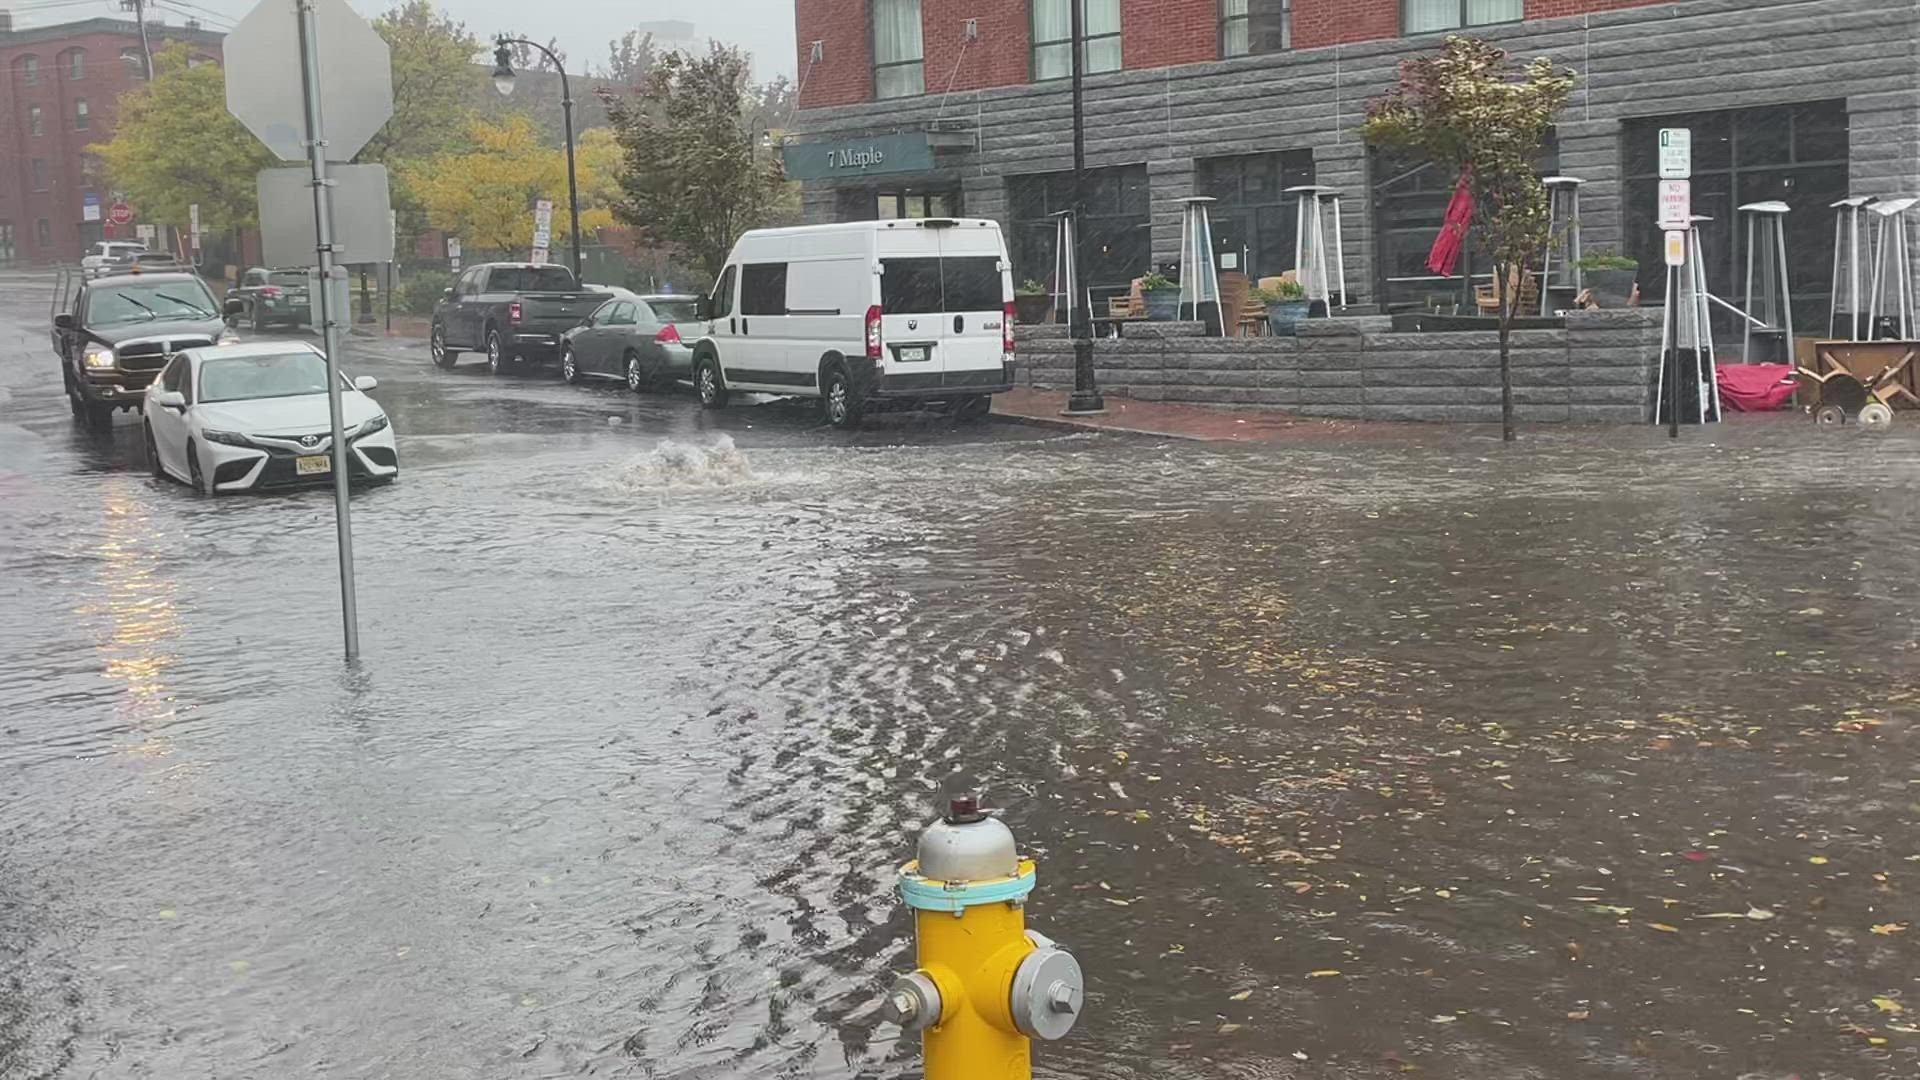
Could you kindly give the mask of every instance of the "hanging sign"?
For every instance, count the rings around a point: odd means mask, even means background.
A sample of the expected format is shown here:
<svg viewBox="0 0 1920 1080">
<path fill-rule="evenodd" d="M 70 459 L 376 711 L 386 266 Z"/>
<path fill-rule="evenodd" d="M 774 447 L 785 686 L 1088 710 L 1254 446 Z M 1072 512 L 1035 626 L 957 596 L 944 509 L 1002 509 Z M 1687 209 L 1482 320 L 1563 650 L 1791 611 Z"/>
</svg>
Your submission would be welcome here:
<svg viewBox="0 0 1920 1080">
<path fill-rule="evenodd" d="M 1685 229 L 1689 227 L 1692 218 L 1690 180 L 1663 180 L 1659 182 L 1658 205 L 1659 209 L 1658 222 L 1663 229 Z"/>
<path fill-rule="evenodd" d="M 1682 231 L 1669 230 L 1664 233 L 1664 243 L 1665 265 L 1672 267 L 1682 267 L 1685 263 L 1686 233 Z"/>
<path fill-rule="evenodd" d="M 1663 179 L 1690 179 L 1692 170 L 1691 133 L 1690 128 L 1664 128 L 1659 131 L 1659 176 Z"/>
</svg>

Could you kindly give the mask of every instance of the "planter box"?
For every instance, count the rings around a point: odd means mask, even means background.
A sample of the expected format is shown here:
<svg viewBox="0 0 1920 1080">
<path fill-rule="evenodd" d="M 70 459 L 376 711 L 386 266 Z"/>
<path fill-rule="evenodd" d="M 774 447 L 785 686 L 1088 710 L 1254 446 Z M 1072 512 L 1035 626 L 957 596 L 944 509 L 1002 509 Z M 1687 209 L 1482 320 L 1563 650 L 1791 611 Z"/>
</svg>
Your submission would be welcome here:
<svg viewBox="0 0 1920 1080">
<path fill-rule="evenodd" d="M 1015 294 L 1014 303 L 1017 323 L 1025 325 L 1038 325 L 1046 321 L 1052 307 L 1053 298 L 1047 294 Z"/>
<path fill-rule="evenodd" d="M 1180 292 L 1177 287 L 1168 289 L 1150 290 L 1143 292 L 1144 306 L 1147 319 L 1151 321 L 1173 321 L 1178 317 Z"/>
<path fill-rule="evenodd" d="M 1638 270 L 1618 269 L 1582 270 L 1582 282 L 1591 291 L 1594 302 L 1604 309 L 1629 307 Z"/>
<path fill-rule="evenodd" d="M 1267 305 L 1267 319 L 1270 334 L 1274 336 L 1288 336 L 1294 334 L 1298 324 L 1308 318 L 1312 306 L 1310 301 L 1304 300 L 1272 302 Z"/>
</svg>

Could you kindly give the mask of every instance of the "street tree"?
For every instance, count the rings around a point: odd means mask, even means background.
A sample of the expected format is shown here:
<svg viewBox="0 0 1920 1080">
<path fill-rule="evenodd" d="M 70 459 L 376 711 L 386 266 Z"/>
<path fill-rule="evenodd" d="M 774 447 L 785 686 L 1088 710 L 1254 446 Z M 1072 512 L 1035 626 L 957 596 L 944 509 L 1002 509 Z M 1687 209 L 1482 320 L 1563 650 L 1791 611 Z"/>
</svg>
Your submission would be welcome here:
<svg viewBox="0 0 1920 1080">
<path fill-rule="evenodd" d="M 614 210 L 618 219 L 641 230 L 654 242 L 677 246 L 710 275 L 719 274 L 732 243 L 742 231 L 766 224 L 788 189 L 776 156 L 760 148 L 761 134 L 751 124 L 758 103 L 744 52 L 715 43 L 703 57 L 673 53 L 659 58 L 643 83 L 625 97 L 602 91 L 621 156 L 620 184 L 625 196 Z"/>
<path fill-rule="evenodd" d="M 391 169 L 406 161 L 427 159 L 451 149 L 466 132 L 472 111 L 469 103 L 482 76 L 473 63 L 481 48 L 480 41 L 461 24 L 426 0 L 409 0 L 374 19 L 373 26 L 390 47 L 394 105 L 393 116 L 357 155 L 356 161 L 386 163 Z"/>
<path fill-rule="evenodd" d="M 190 204 L 198 204 L 202 229 L 211 233 L 253 226 L 257 221 L 256 173 L 278 163 L 270 151 L 227 112 L 223 69 L 213 63 L 193 64 L 188 44 L 175 41 L 153 53 L 154 78 L 120 95 L 114 138 L 91 149 L 105 167 L 111 187 L 126 194 L 145 222 L 187 227 Z"/>
<path fill-rule="evenodd" d="M 1539 263 L 1551 238 L 1548 197 L 1535 166 L 1555 118 L 1571 97 L 1576 75 L 1541 57 L 1518 68 L 1508 62 L 1507 52 L 1481 40 L 1450 35 L 1437 54 L 1402 62 L 1396 88 L 1370 103 L 1362 134 L 1372 145 L 1410 150 L 1458 173 L 1468 186 L 1474 203 L 1471 231 L 1491 263 L 1500 298 L 1498 332 L 1504 440 L 1515 439 L 1510 340 L 1527 269 Z"/>
<path fill-rule="evenodd" d="M 629 29 L 621 37 L 610 42 L 608 61 L 604 70 L 596 76 L 603 82 L 625 88 L 637 87 L 642 84 L 659 58 L 652 34 Z"/>
<path fill-rule="evenodd" d="M 429 160 L 402 164 L 399 177 L 409 196 L 422 207 L 430 226 L 457 237 L 474 248 L 513 253 L 531 247 L 534 204 L 539 198 L 554 202 L 553 241 L 556 251 L 570 244 L 565 150 L 542 143 L 530 118 L 516 114 L 501 122 L 470 121 L 465 140 L 466 146 Z M 620 156 L 610 131 L 595 128 L 581 133 L 577 141 L 577 167 L 581 200 L 580 220 L 583 237 L 615 221 L 608 203 L 618 192 L 610 180 Z"/>
</svg>

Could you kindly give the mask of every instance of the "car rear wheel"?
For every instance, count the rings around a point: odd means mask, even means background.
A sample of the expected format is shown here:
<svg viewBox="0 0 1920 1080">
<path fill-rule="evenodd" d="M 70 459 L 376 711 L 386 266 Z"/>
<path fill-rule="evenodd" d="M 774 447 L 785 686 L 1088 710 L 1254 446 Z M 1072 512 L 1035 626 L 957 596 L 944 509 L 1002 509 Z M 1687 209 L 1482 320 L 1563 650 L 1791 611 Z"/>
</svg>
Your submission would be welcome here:
<svg viewBox="0 0 1920 1080">
<path fill-rule="evenodd" d="M 655 373 L 648 370 L 643 359 L 637 351 L 629 350 L 625 354 L 623 366 L 626 384 L 629 390 L 635 393 L 647 392 L 655 388 Z"/>
<path fill-rule="evenodd" d="M 857 428 L 863 421 L 865 404 L 844 368 L 836 364 L 828 369 L 822 388 L 823 410 L 827 421 L 836 428 L 845 429 Z"/>
<path fill-rule="evenodd" d="M 565 383 L 576 386 L 580 380 L 580 374 L 577 366 L 574 352 L 570 345 L 562 347 L 561 362 L 561 375 Z"/>
<path fill-rule="evenodd" d="M 436 321 L 431 328 L 429 345 L 431 358 L 436 367 L 450 370 L 457 362 L 458 352 L 447 345 L 444 327 Z"/>
<path fill-rule="evenodd" d="M 956 419 L 968 422 L 977 422 L 985 419 L 991 412 L 991 397 L 987 395 L 978 395 L 962 399 L 956 404 L 953 410 Z"/>
<path fill-rule="evenodd" d="M 150 470 L 155 479 L 167 480 L 167 475 L 161 463 L 156 441 L 150 423 L 143 423 L 143 435 Z"/>
<path fill-rule="evenodd" d="M 495 375 L 505 375 L 510 362 L 505 350 L 504 344 L 497 329 L 489 328 L 486 334 L 485 345 L 489 372 Z"/>
<path fill-rule="evenodd" d="M 726 407 L 730 394 L 723 381 L 717 359 L 711 356 L 704 356 L 696 363 L 695 383 L 702 406 L 709 409 L 720 409 Z"/>
<path fill-rule="evenodd" d="M 250 327 L 257 334 L 267 329 L 267 323 L 262 315 L 257 301 L 250 305 Z"/>
</svg>

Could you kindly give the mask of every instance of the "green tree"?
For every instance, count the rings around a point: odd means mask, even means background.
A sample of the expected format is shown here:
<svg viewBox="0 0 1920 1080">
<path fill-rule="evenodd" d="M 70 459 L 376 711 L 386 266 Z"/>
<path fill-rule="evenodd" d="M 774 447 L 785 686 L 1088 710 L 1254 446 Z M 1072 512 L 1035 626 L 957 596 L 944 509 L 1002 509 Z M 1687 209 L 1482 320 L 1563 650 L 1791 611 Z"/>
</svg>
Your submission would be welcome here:
<svg viewBox="0 0 1920 1080">
<path fill-rule="evenodd" d="M 741 51 L 715 43 L 706 55 L 696 57 L 673 53 L 658 58 L 642 84 L 624 99 L 602 91 L 621 156 L 620 184 L 624 197 L 614 210 L 618 219 L 643 231 L 656 242 L 677 245 L 710 275 L 718 275 L 733 242 L 742 231 L 765 224 L 788 188 L 776 156 L 761 148 L 761 132 L 751 125 L 759 102 L 748 78 L 748 59 Z"/>
<path fill-rule="evenodd" d="M 390 47 L 394 105 L 393 116 L 355 158 L 362 163 L 386 163 L 391 169 L 406 161 L 434 157 L 452 148 L 466 132 L 471 113 L 468 102 L 478 77 L 473 64 L 481 43 L 464 27 L 426 0 L 409 0 L 374 19 L 373 26 Z"/>
<path fill-rule="evenodd" d="M 625 88 L 637 87 L 642 84 L 658 59 L 658 52 L 654 44 L 654 34 L 630 30 L 609 43 L 609 57 L 604 71 L 596 76 L 599 80 Z"/>
<path fill-rule="evenodd" d="M 1506 51 L 1478 39 L 1450 35 L 1437 54 L 1403 62 L 1395 89 L 1370 103 L 1362 133 L 1370 144 L 1413 150 L 1465 177 L 1474 200 L 1472 231 L 1491 260 L 1495 281 L 1500 283 L 1499 348 L 1504 440 L 1515 439 L 1510 335 L 1523 289 L 1514 287 L 1541 258 L 1551 237 L 1548 198 L 1535 167 L 1555 117 L 1571 97 L 1576 75 L 1540 57 L 1517 69 L 1508 63 Z"/>
<path fill-rule="evenodd" d="M 120 95 L 114 139 L 93 148 L 115 189 L 125 192 L 144 222 L 187 227 L 189 204 L 199 204 L 202 229 L 212 234 L 257 224 L 256 173 L 278 163 L 271 153 L 226 110 L 224 73 L 216 64 L 191 65 L 188 44 L 179 41 L 154 52 L 154 78 Z"/>
<path fill-rule="evenodd" d="M 569 247 L 565 150 L 543 145 L 529 118 L 517 114 L 500 123 L 472 121 L 463 141 L 466 147 L 429 160 L 402 165 L 399 178 L 408 195 L 424 209 L 429 224 L 478 248 L 511 253 L 529 247 L 532 239 L 534 202 L 543 198 L 554 202 L 553 231 L 556 252 Z M 577 141 L 577 162 L 583 235 L 614 222 L 606 201 L 618 192 L 608 180 L 618 162 L 618 151 L 608 130 L 588 129 Z"/>
</svg>

